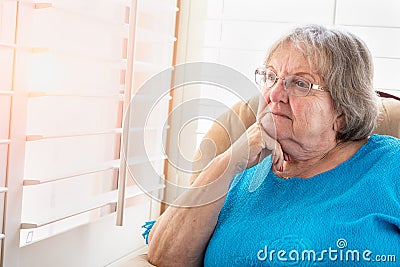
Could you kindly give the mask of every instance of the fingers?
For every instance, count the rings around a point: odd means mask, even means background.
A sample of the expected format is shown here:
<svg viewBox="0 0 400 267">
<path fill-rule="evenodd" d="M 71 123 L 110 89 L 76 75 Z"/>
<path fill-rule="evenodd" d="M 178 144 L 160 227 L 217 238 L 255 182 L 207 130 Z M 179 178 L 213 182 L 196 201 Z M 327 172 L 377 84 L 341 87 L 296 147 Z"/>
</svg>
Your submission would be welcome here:
<svg viewBox="0 0 400 267">
<path fill-rule="evenodd" d="M 284 156 L 284 160 L 289 162 L 290 160 L 291 162 L 291 158 L 290 155 L 286 154 L 285 152 L 283 155 Z"/>
<path fill-rule="evenodd" d="M 244 134 L 237 140 L 235 142 L 232 146 L 232 154 L 235 158 L 235 162 L 243 163 L 247 168 L 251 167 L 255 165 L 259 162 L 260 158 L 260 154 L 262 150 L 262 143 L 261 130 L 259 124 L 255 123 L 248 128 Z"/>
<path fill-rule="evenodd" d="M 279 143 L 277 141 L 276 143 L 276 147 L 273 151 L 272 149 L 272 160 L 274 167 L 276 170 L 281 172 L 283 171 L 284 157 L 282 149 Z"/>
<path fill-rule="evenodd" d="M 285 160 L 285 157 L 282 149 L 280 144 L 274 139 L 265 132 L 261 125 L 259 125 L 261 133 L 262 139 L 262 147 L 272 151 L 272 161 L 274 166 L 277 171 L 283 171 L 283 164 Z M 286 157 L 287 159 L 287 154 Z"/>
<path fill-rule="evenodd" d="M 284 161 L 289 161 L 291 160 L 289 155 L 283 152 L 282 148 L 279 142 L 273 138 L 265 131 L 260 122 L 257 121 L 247 129 L 246 134 L 246 140 L 245 144 L 248 150 L 248 155 L 246 156 L 247 162 L 247 167 L 250 167 L 256 164 L 266 156 L 262 156 L 262 151 L 267 150 L 271 151 L 272 157 L 272 162 L 275 170 L 281 172 L 285 171 L 283 169 Z M 238 146 L 239 150 L 237 152 L 242 154 L 246 149 L 243 148 L 243 146 Z"/>
</svg>

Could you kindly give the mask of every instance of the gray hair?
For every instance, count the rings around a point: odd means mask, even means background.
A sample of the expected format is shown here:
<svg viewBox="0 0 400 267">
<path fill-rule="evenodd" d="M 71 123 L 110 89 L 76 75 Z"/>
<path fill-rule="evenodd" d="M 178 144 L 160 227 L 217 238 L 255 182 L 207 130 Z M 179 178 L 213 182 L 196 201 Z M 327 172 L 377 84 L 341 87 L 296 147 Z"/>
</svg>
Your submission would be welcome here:
<svg viewBox="0 0 400 267">
<path fill-rule="evenodd" d="M 285 44 L 290 43 L 303 54 L 308 61 L 311 67 L 322 80 L 322 85 L 329 91 L 332 98 L 334 110 L 344 118 L 345 124 L 336 134 L 337 141 L 352 141 L 364 139 L 370 135 L 376 126 L 379 113 L 379 99 L 373 87 L 373 64 L 371 55 L 367 47 L 362 40 L 353 34 L 343 30 L 333 29 L 328 29 L 322 26 L 316 25 L 310 25 L 297 28 L 280 39 L 272 46 L 267 55 L 265 62 L 268 64 L 275 52 L 281 49 Z"/>
</svg>

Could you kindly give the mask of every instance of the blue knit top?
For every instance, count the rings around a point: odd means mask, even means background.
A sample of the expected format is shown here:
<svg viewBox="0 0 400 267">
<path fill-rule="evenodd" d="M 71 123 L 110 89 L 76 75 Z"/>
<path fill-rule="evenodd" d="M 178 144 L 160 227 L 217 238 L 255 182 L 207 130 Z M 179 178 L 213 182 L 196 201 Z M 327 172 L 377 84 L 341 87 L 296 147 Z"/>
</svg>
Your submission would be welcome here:
<svg viewBox="0 0 400 267">
<path fill-rule="evenodd" d="M 400 266 L 400 140 L 387 136 L 373 135 L 352 157 L 335 168 L 308 179 L 296 178 L 285 180 L 276 176 L 271 170 L 271 160 L 269 156 L 259 164 L 236 176 L 232 183 L 219 217 L 215 230 L 205 253 L 204 266 L 376 266 L 380 261 L 379 266 Z"/>
</svg>

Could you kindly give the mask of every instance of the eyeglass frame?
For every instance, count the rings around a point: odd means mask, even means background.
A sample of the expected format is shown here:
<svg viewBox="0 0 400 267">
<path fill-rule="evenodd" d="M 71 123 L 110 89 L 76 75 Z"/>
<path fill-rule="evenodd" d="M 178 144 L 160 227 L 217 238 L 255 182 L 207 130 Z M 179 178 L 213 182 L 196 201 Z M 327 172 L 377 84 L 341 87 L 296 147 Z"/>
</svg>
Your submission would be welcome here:
<svg viewBox="0 0 400 267">
<path fill-rule="evenodd" d="M 308 96 L 311 90 L 311 89 L 324 92 L 328 92 L 325 88 L 319 85 L 315 84 L 314 84 L 306 78 L 300 76 L 294 75 L 287 75 L 287 76 L 283 78 L 279 76 L 272 70 L 268 68 L 264 67 L 257 67 L 255 71 L 255 82 L 258 86 L 262 86 L 257 82 L 257 75 L 262 75 L 259 70 L 265 71 L 264 72 L 264 76 L 266 81 L 266 71 L 269 71 L 275 74 L 275 79 L 273 83 L 268 87 L 265 88 L 272 88 L 277 82 L 280 78 L 284 83 L 284 89 L 287 90 L 286 84 L 285 81 L 286 78 L 291 76 L 300 77 L 303 79 L 307 80 L 309 83 L 310 84 L 307 92 L 306 95 L 302 96 L 297 96 L 299 97 L 303 97 Z M 298 95 L 293 95 L 296 96 Z"/>
</svg>

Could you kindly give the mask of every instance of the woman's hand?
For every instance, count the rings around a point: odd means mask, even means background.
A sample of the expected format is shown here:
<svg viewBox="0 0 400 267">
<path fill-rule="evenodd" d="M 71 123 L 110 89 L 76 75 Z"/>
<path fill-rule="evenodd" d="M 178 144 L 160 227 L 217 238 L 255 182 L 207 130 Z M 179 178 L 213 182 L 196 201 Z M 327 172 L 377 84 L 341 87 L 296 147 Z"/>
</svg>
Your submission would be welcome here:
<svg viewBox="0 0 400 267">
<path fill-rule="evenodd" d="M 266 132 L 259 121 L 257 121 L 252 125 L 251 125 L 241 137 L 231 146 L 232 160 L 235 160 L 241 170 L 247 168 L 249 168 L 257 164 L 263 160 L 269 153 L 267 152 L 272 151 L 272 160 L 274 168 L 278 171 L 282 171 L 284 159 L 284 155 L 280 144 L 274 139 L 269 135 Z"/>
<path fill-rule="evenodd" d="M 173 205 L 169 206 L 150 231 L 149 242 L 148 261 L 159 267 L 202 266 L 205 251 L 217 223 L 219 214 L 230 186 L 232 179 L 239 171 L 253 166 L 266 157 L 268 151 L 272 151 L 274 167 L 277 171 L 283 166 L 284 156 L 280 144 L 266 132 L 258 120 L 247 129 L 245 133 L 226 151 L 216 157 L 208 167 L 204 169 L 194 183 L 192 187 L 180 195 Z"/>
</svg>

